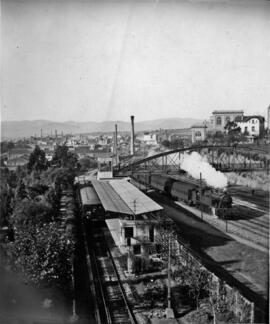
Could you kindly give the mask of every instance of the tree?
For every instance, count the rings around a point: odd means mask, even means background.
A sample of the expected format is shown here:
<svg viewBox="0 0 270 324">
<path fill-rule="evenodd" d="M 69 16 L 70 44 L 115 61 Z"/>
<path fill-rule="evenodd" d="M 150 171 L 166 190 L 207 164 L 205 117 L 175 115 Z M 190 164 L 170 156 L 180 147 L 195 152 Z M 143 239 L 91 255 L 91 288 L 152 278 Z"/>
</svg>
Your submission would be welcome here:
<svg viewBox="0 0 270 324">
<path fill-rule="evenodd" d="M 1 142 L 1 152 L 2 154 L 6 152 L 7 152 L 15 147 L 15 144 L 12 142 L 10 141 L 6 142 L 8 141 L 5 141 Z"/>
<path fill-rule="evenodd" d="M 237 123 L 233 121 L 228 121 L 226 125 L 225 124 L 224 128 L 227 132 L 230 135 L 237 134 L 241 133 L 241 127 L 237 125 Z"/>
<path fill-rule="evenodd" d="M 54 222 L 55 223 L 41 224 L 37 226 L 31 226 L 19 228 L 16 232 L 15 236 L 15 240 L 11 248 L 11 253 L 14 261 L 15 269 L 21 271 L 26 281 L 32 283 L 40 285 L 48 285 L 59 288 L 68 294 L 71 288 L 71 269 L 72 255 L 74 251 L 74 244 L 66 234 L 61 232 L 60 225 Z"/>
<path fill-rule="evenodd" d="M 58 145 L 55 150 L 51 163 L 53 164 L 51 165 L 57 165 L 58 167 L 67 168 L 71 168 L 73 169 L 77 167 L 78 158 L 77 155 L 76 155 L 69 151 L 68 147 L 65 145 Z"/>
<path fill-rule="evenodd" d="M 187 267 L 187 268 L 185 272 L 186 274 L 186 281 L 189 286 L 189 293 L 191 297 L 195 300 L 197 308 L 198 310 L 199 304 L 199 300 L 207 290 L 210 276 L 208 271 L 205 269 L 194 264 Z"/>
<path fill-rule="evenodd" d="M 48 222 L 52 221 L 53 213 L 52 209 L 50 204 L 42 202 L 39 202 L 22 200 L 22 201 L 17 202 L 17 203 L 14 209 L 12 217 L 12 221 L 16 228 L 20 228 L 26 226 L 34 226 L 40 224 L 48 223 Z"/>
<path fill-rule="evenodd" d="M 91 159 L 87 157 L 79 159 L 80 171 L 86 171 L 92 168 L 96 168 L 97 166 L 97 162 L 93 159 Z"/>
<path fill-rule="evenodd" d="M 7 184 L 1 183 L 0 188 L 0 227 L 8 224 L 9 222 L 9 217 L 12 211 L 11 202 L 12 202 L 13 194 L 11 189 L 9 188 L 8 188 Z"/>
<path fill-rule="evenodd" d="M 21 179 L 18 184 L 16 190 L 15 195 L 15 199 L 18 200 L 22 200 L 28 197 L 28 196 L 25 185 L 22 179 Z"/>
<path fill-rule="evenodd" d="M 178 138 L 177 138 L 171 141 L 171 148 L 174 149 L 182 148 L 184 147 L 184 143 L 182 139 Z"/>
<path fill-rule="evenodd" d="M 47 160 L 45 156 L 45 152 L 42 150 L 41 150 L 39 146 L 36 146 L 33 152 L 30 154 L 29 161 L 27 165 L 27 167 L 30 172 L 34 170 L 39 172 L 47 169 Z"/>
<path fill-rule="evenodd" d="M 163 140 L 161 144 L 166 147 L 169 148 L 171 148 L 171 142 L 168 140 L 164 140 L 164 142 Z"/>
</svg>

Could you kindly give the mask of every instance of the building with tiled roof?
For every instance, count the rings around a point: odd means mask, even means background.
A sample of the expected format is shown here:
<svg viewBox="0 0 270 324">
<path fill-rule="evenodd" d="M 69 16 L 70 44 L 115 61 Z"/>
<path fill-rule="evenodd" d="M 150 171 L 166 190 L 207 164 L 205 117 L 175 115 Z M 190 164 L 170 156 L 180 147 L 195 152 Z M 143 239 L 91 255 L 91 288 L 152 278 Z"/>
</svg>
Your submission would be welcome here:
<svg viewBox="0 0 270 324">
<path fill-rule="evenodd" d="M 242 116 L 242 118 L 236 118 L 235 121 L 237 124 L 241 129 L 241 133 L 244 133 L 253 137 L 257 137 L 263 134 L 264 132 L 264 125 L 265 119 L 263 116 L 257 115 L 252 115 L 250 116 Z"/>
</svg>

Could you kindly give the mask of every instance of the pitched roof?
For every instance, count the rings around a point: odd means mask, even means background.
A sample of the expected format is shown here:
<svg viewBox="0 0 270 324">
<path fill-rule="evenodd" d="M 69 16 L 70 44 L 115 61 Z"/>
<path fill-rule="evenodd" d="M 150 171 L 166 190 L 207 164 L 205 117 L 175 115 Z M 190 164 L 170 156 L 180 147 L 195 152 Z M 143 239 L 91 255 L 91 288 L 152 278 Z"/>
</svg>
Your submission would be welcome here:
<svg viewBox="0 0 270 324">
<path fill-rule="evenodd" d="M 85 187 L 81 189 L 80 192 L 82 203 L 82 205 L 86 206 L 89 205 L 98 205 L 100 204 L 100 200 L 97 195 L 96 192 L 93 187 Z"/>
<path fill-rule="evenodd" d="M 235 118 L 235 121 L 238 122 L 246 122 L 254 118 L 260 119 L 258 120 L 263 123 L 265 119 L 263 116 L 257 115 L 251 115 L 249 116 L 243 116 L 243 118 L 242 118 L 239 116 Z"/>
<path fill-rule="evenodd" d="M 126 180 L 117 180 L 103 181 L 93 180 L 92 183 L 101 202 L 105 210 L 118 213 L 132 215 L 138 215 L 146 213 L 156 211 L 164 209 Z"/>
</svg>

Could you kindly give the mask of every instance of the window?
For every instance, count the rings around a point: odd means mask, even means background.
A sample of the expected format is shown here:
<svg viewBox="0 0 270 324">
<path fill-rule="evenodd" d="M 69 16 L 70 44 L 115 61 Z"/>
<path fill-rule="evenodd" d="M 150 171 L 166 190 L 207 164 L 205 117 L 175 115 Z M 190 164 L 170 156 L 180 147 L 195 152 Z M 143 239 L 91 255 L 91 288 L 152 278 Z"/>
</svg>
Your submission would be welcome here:
<svg viewBox="0 0 270 324">
<path fill-rule="evenodd" d="M 254 118 L 253 120 L 252 118 L 252 124 L 256 123 L 255 122 Z"/>
<path fill-rule="evenodd" d="M 251 128 L 252 132 L 255 132 L 255 126 L 252 126 L 252 130 Z"/>
<path fill-rule="evenodd" d="M 133 247 L 133 251 L 134 255 L 142 254 L 141 253 L 141 245 L 134 245 Z"/>
<path fill-rule="evenodd" d="M 127 227 L 123 228 L 125 229 L 125 238 L 129 238 L 133 237 L 133 227 Z"/>
<path fill-rule="evenodd" d="M 247 132 L 248 131 L 248 127 L 246 125 L 245 128 L 244 132 Z"/>
<path fill-rule="evenodd" d="M 229 121 L 230 123 L 230 117 L 226 117 L 225 121 L 226 119 L 226 125 Z"/>
<path fill-rule="evenodd" d="M 217 117 L 216 122 L 217 125 L 221 125 L 221 117 Z"/>
<path fill-rule="evenodd" d="M 201 137 L 201 132 L 200 131 L 196 131 L 195 133 L 195 137 Z"/>
</svg>

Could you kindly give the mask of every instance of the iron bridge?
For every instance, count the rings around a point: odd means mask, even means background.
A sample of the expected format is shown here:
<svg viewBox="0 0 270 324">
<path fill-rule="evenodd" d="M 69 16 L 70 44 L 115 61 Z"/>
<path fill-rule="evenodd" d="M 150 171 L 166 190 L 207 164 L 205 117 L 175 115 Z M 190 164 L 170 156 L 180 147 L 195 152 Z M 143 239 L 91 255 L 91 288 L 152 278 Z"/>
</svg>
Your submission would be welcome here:
<svg viewBox="0 0 270 324">
<path fill-rule="evenodd" d="M 185 153 L 198 152 L 217 170 L 224 172 L 240 172 L 265 171 L 269 174 L 270 156 L 266 151 L 260 149 L 256 149 L 246 146 L 210 146 L 198 146 L 182 148 L 163 152 L 144 158 L 137 159 L 135 157 L 119 164 L 114 168 L 114 172 L 119 175 L 131 173 L 135 171 L 148 171 L 153 172 L 157 171 L 168 172 L 172 172 L 181 170 L 181 155 Z"/>
</svg>

